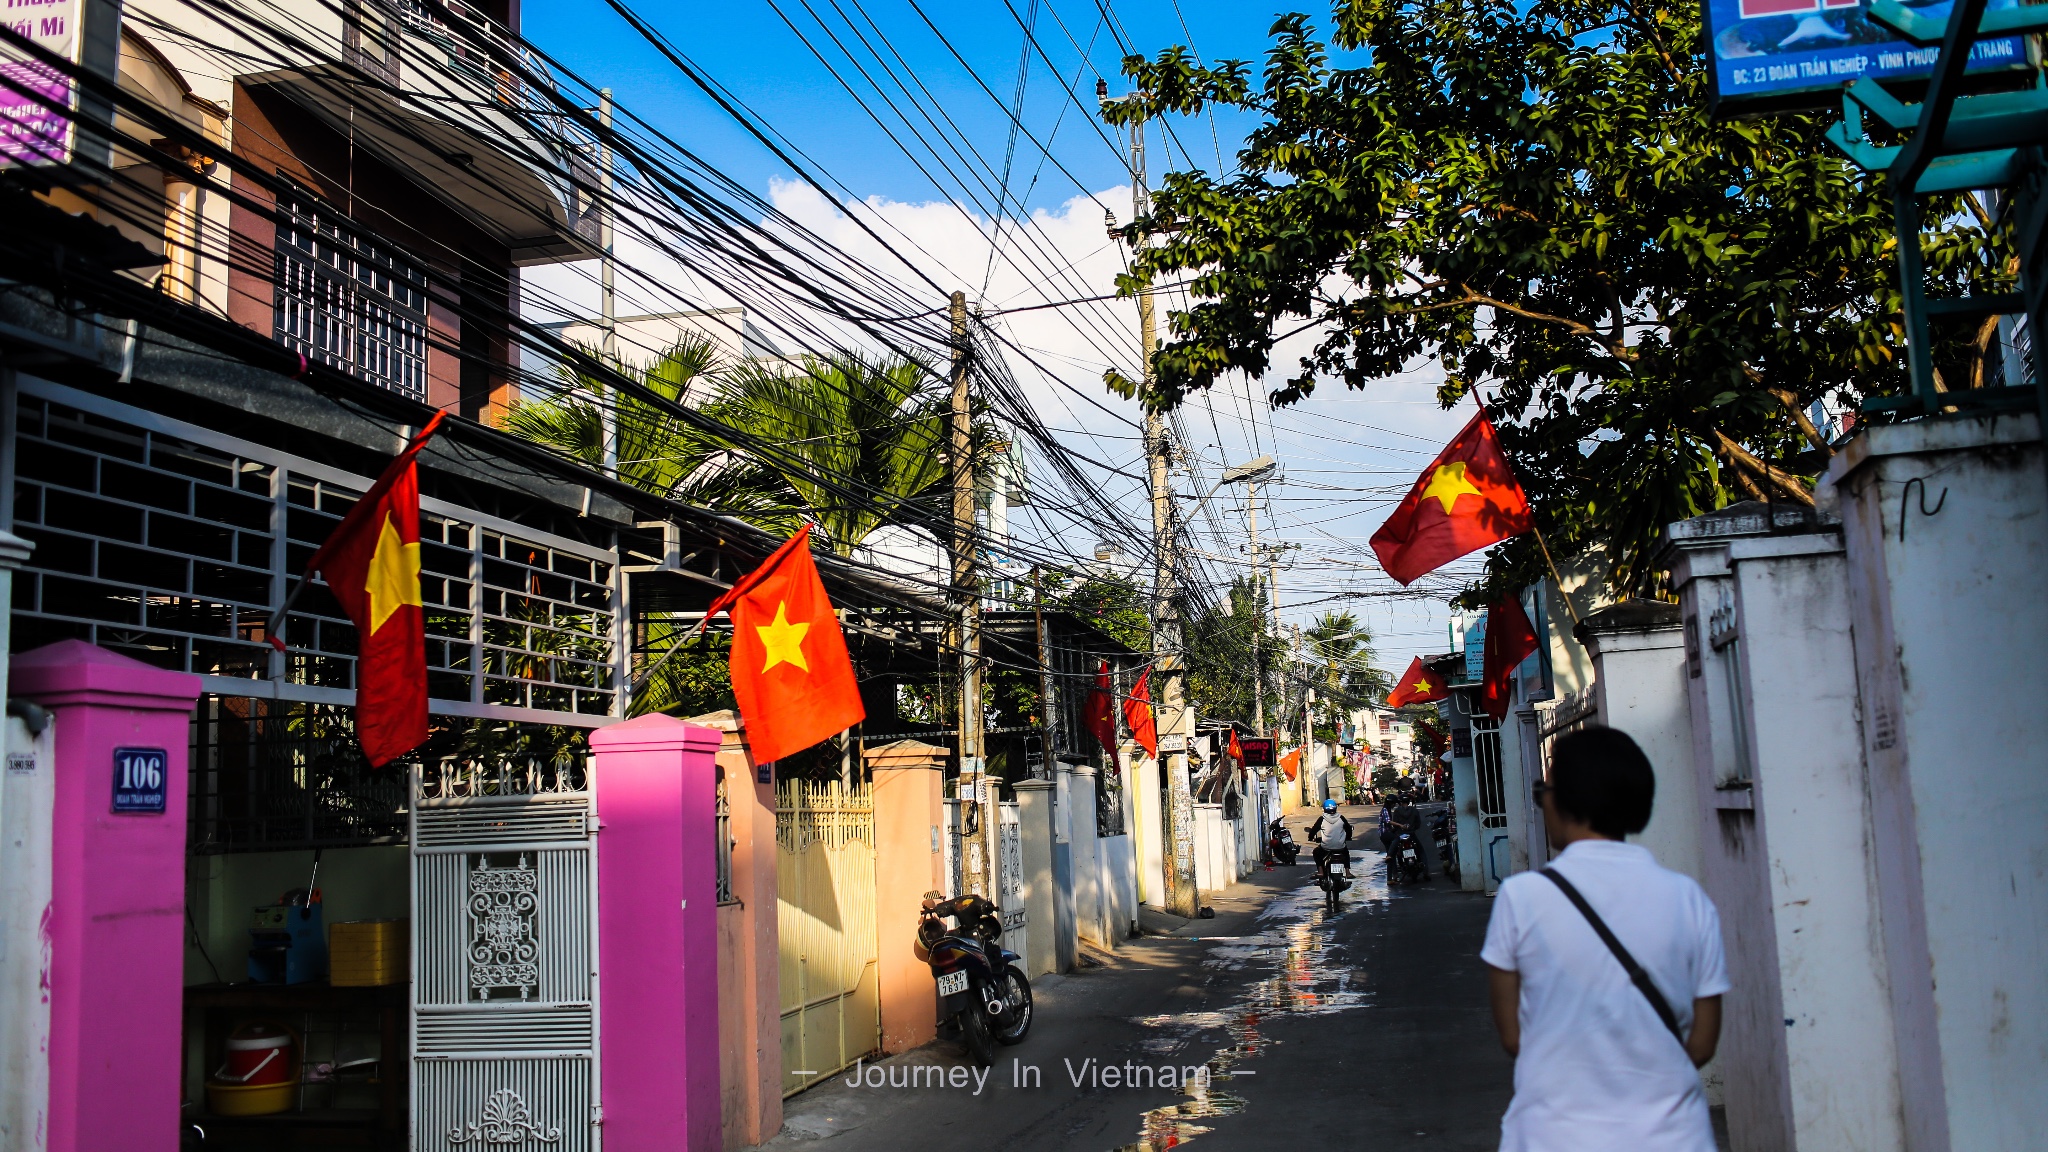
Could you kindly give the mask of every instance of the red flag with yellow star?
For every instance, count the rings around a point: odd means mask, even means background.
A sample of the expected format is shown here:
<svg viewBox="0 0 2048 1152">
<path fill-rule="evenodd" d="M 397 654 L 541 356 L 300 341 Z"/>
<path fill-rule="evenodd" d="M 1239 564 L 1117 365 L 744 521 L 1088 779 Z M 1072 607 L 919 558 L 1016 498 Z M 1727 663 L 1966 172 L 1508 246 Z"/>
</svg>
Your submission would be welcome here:
<svg viewBox="0 0 2048 1152">
<path fill-rule="evenodd" d="M 1425 668 L 1420 657 L 1415 657 L 1397 685 L 1386 697 L 1387 707 L 1397 708 L 1410 704 L 1433 702 L 1446 698 L 1449 692 L 1447 678 L 1439 676 Z"/>
<path fill-rule="evenodd" d="M 305 567 L 308 579 L 316 571 L 357 628 L 356 731 L 362 749 L 371 766 L 382 766 L 426 741 L 428 718 L 423 602 L 420 581 L 420 512 L 416 456 L 442 422 L 438 411 L 340 522 Z M 282 638 L 273 634 L 271 643 L 283 649 Z"/>
<path fill-rule="evenodd" d="M 1483 408 L 1420 475 L 1412 490 L 1369 541 L 1386 572 L 1404 586 L 1459 557 L 1531 529 L 1530 507 L 1499 444 L 1496 433 Z"/>
<path fill-rule="evenodd" d="M 862 721 L 866 715 L 844 638 L 810 551 L 808 524 L 759 566 L 717 599 L 707 610 L 706 620 L 729 608 L 733 626 L 730 677 L 754 761 L 763 765 L 815 745 Z"/>
</svg>

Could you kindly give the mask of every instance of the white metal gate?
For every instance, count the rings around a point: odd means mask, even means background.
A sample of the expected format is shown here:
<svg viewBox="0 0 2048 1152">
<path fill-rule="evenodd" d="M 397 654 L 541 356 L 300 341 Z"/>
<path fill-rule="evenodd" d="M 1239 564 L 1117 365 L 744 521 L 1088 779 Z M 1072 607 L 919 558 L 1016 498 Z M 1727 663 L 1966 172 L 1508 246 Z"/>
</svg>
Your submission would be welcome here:
<svg viewBox="0 0 2048 1152">
<path fill-rule="evenodd" d="M 412 823 L 413 945 L 412 1149 L 422 1152 L 595 1152 L 598 1141 L 595 807 L 586 765 L 580 761 L 494 764 L 442 762 L 415 776 Z"/>
<path fill-rule="evenodd" d="M 1023 889 L 1023 871 L 1021 847 L 1021 824 L 1018 804 L 1014 801 L 999 803 L 999 894 L 997 899 L 1004 931 L 1003 946 L 1021 956 L 1026 954 L 1027 917 Z"/>
</svg>

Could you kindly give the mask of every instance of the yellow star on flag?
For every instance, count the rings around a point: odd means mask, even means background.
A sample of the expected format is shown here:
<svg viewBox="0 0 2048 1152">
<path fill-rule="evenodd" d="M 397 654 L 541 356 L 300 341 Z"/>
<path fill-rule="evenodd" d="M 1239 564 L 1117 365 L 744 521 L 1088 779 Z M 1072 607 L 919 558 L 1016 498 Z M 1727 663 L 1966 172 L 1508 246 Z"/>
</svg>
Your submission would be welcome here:
<svg viewBox="0 0 2048 1152">
<path fill-rule="evenodd" d="M 1465 494 L 1484 495 L 1467 477 L 1467 465 L 1463 462 L 1455 462 L 1436 467 L 1423 494 L 1424 499 L 1433 498 L 1439 500 L 1445 515 L 1451 513 L 1458 499 Z"/>
<path fill-rule="evenodd" d="M 1426 679 L 1418 679 L 1413 686 L 1417 692 L 1427 693 L 1432 690 L 1431 686 Z"/>
<path fill-rule="evenodd" d="M 421 551 L 419 543 L 404 543 L 392 518 L 387 513 L 367 570 L 365 590 L 370 596 L 372 625 L 370 630 L 373 635 L 402 605 L 423 606 L 419 575 L 421 570 Z"/>
<path fill-rule="evenodd" d="M 763 673 L 782 663 L 792 664 L 805 672 L 809 671 L 802 647 L 802 642 L 811 626 L 810 622 L 792 623 L 786 618 L 786 601 L 780 601 L 775 618 L 770 624 L 755 627 L 764 648 Z"/>
</svg>

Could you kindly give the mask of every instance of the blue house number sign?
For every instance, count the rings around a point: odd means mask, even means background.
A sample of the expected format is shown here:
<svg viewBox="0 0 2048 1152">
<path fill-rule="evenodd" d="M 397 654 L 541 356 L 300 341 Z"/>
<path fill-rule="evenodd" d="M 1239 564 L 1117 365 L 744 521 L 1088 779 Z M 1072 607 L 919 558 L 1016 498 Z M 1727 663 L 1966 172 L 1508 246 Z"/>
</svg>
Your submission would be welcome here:
<svg viewBox="0 0 2048 1152">
<path fill-rule="evenodd" d="M 117 748 L 113 755 L 113 780 L 112 811 L 116 813 L 138 813 L 163 814 L 166 810 L 166 794 L 167 754 L 163 748 Z"/>
</svg>

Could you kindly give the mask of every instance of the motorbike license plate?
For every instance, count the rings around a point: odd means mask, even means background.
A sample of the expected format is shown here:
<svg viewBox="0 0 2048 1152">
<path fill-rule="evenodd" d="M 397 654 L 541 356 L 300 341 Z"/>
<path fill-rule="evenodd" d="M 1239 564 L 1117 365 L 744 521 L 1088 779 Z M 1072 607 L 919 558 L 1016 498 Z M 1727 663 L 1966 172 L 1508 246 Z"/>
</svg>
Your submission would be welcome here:
<svg viewBox="0 0 2048 1152">
<path fill-rule="evenodd" d="M 963 992 L 968 988 L 968 974 L 965 970 L 942 975 L 937 982 L 937 991 L 940 996 L 947 996 Z"/>
</svg>

